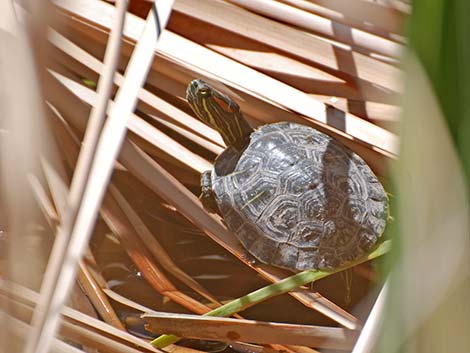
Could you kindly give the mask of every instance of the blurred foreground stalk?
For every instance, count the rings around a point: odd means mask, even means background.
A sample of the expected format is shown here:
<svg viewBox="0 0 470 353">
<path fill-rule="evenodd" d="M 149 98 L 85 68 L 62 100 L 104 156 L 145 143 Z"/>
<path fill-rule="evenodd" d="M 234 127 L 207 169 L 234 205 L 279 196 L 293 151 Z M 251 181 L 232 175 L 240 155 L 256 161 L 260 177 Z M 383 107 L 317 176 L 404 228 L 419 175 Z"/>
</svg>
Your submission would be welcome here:
<svg viewBox="0 0 470 353">
<path fill-rule="evenodd" d="M 395 169 L 395 183 L 397 190 L 398 223 L 395 231 L 396 261 L 393 266 L 389 303 L 379 352 L 470 352 L 470 337 L 467 332 L 470 325 L 470 266 L 469 253 L 470 247 L 468 190 L 470 171 L 470 47 L 470 27 L 467 17 L 470 12 L 470 3 L 466 0 L 415 0 L 409 27 L 410 49 L 404 61 L 406 71 L 403 119 L 400 132 L 402 144 L 399 163 Z"/>
</svg>

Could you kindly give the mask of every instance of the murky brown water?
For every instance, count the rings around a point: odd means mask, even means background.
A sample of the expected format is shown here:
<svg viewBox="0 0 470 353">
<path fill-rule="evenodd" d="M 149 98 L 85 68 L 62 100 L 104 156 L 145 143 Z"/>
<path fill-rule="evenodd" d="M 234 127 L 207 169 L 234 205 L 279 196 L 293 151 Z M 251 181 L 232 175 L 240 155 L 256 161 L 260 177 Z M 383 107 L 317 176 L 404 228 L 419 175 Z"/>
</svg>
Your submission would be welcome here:
<svg viewBox="0 0 470 353">
<path fill-rule="evenodd" d="M 147 226 L 179 267 L 189 274 L 219 300 L 224 302 L 239 297 L 268 284 L 258 274 L 241 263 L 234 257 L 212 241 L 174 210 L 164 206 L 164 202 L 134 178 L 123 172 L 118 172 L 113 178 L 118 187 L 142 218 Z M 160 295 L 146 282 L 121 246 L 114 237 L 101 232 L 93 237 L 92 247 L 101 272 L 111 289 L 132 300 L 155 310 L 184 313 L 188 310 Z M 343 274 L 333 275 L 314 284 L 312 290 L 321 294 L 341 307 L 358 315 L 360 320 L 369 311 L 372 298 L 368 298 L 367 294 L 374 285 L 363 276 L 353 271 L 350 292 Z M 245 318 L 267 321 L 319 325 L 337 326 L 337 324 L 325 316 L 307 308 L 288 295 L 282 295 L 248 309 L 241 313 Z M 142 330 L 131 311 L 121 305 L 115 307 L 122 317 L 130 317 L 134 324 L 129 326 L 130 331 L 138 335 L 150 335 Z M 167 273 L 168 276 L 181 291 L 196 298 L 200 297 Z M 216 348 L 207 346 L 206 350 L 220 349 L 216 344 Z"/>
</svg>

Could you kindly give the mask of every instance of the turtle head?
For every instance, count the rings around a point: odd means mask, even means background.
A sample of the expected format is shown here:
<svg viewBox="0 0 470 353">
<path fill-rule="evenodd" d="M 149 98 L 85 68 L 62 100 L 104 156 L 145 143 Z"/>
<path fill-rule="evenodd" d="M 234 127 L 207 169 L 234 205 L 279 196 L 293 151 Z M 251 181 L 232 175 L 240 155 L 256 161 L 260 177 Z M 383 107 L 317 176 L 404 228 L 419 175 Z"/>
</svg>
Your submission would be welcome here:
<svg viewBox="0 0 470 353">
<path fill-rule="evenodd" d="M 216 90 L 200 79 L 196 79 L 189 84 L 186 93 L 186 99 L 197 117 L 203 122 L 219 131 L 225 143 L 229 146 L 244 141 L 246 137 L 250 135 L 253 130 L 243 116 L 237 103 L 227 96 Z"/>
</svg>

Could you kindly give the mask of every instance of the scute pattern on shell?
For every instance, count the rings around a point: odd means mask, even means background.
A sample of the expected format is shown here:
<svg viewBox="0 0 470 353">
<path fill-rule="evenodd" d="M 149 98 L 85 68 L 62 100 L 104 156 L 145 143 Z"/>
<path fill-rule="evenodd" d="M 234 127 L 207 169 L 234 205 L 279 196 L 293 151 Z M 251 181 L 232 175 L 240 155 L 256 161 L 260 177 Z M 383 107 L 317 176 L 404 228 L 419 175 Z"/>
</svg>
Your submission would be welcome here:
<svg viewBox="0 0 470 353">
<path fill-rule="evenodd" d="M 388 199 L 382 186 L 368 166 L 361 158 L 334 139 L 312 128 L 294 123 L 283 122 L 266 125 L 251 134 L 249 145 L 241 153 L 230 147 L 218 157 L 212 176 L 212 185 L 216 201 L 227 224 L 249 252 L 262 262 L 290 269 L 301 270 L 313 268 L 332 269 L 358 258 L 371 249 L 384 230 L 387 216 Z"/>
</svg>

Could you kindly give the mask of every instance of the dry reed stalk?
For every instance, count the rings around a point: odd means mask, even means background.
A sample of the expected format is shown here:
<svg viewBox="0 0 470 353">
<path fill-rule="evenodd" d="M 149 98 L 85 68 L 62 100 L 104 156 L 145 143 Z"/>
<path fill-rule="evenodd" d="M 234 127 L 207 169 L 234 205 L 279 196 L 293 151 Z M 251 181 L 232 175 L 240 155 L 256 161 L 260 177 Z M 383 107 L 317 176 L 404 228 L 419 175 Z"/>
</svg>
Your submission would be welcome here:
<svg viewBox="0 0 470 353">
<path fill-rule="evenodd" d="M 138 232 L 134 230 L 133 224 L 127 219 L 127 215 L 121 208 L 117 206 L 117 202 L 112 195 L 106 195 L 102 209 L 102 215 L 104 220 L 108 226 L 120 239 L 126 251 L 147 280 L 157 291 L 191 310 L 201 313 L 208 311 L 209 309 L 198 302 L 179 291 L 175 287 L 155 264 L 151 259 L 150 254 L 137 235 Z M 69 142 L 74 140 L 67 135 L 63 135 L 64 129 L 59 126 L 60 119 L 56 116 L 54 120 L 56 126 L 55 130 L 60 133 L 62 131 L 61 135 L 57 134 L 57 138 L 61 144 L 66 156 L 74 156 L 79 147 Z M 178 275 L 184 272 L 180 270 L 175 266 L 168 267 L 168 272 L 177 272 L 176 277 L 182 277 Z M 75 160 L 67 160 L 72 168 L 75 164 Z M 198 286 L 193 286 L 196 291 L 198 291 Z M 192 283 L 186 282 L 190 287 Z M 160 246 L 160 253 L 163 249 Z M 167 260 L 170 257 L 166 255 Z"/>
<path fill-rule="evenodd" d="M 67 199 L 67 205 L 61 226 L 57 228 L 57 234 L 49 260 L 47 271 L 41 287 L 41 297 L 32 319 L 32 331 L 26 347 L 26 352 L 39 353 L 48 351 L 58 327 L 60 308 L 64 305 L 67 295 L 71 288 L 77 271 L 78 263 L 90 236 L 91 225 L 95 218 L 93 211 L 87 214 L 84 210 L 88 210 L 90 205 L 87 201 L 88 192 L 95 186 L 89 187 L 89 176 L 93 177 L 96 172 L 92 168 L 93 157 L 95 150 L 100 151 L 96 146 L 102 123 L 102 112 L 92 115 L 91 125 L 85 136 L 85 145 L 79 157 L 78 166 L 71 185 L 71 190 Z M 111 37 L 113 41 L 110 46 L 114 51 L 109 55 L 108 81 L 112 79 L 113 66 L 112 61 L 118 58 L 119 46 L 127 2 L 123 0 L 118 2 L 117 11 Z M 98 104 L 104 111 L 109 94 L 109 84 L 105 83 L 101 98 Z M 95 191 L 90 195 L 96 195 Z"/>
<path fill-rule="evenodd" d="M 41 60 L 41 55 L 33 51 L 28 33 L 28 29 L 19 22 L 11 1 L 0 2 L 0 30 L 1 56 L 0 73 L 4 85 L 0 97 L 2 109 L 2 136 L 0 140 L 2 153 L 0 161 L 0 174 L 2 193 L 2 232 L 7 230 L 8 244 L 6 251 L 6 261 L 1 265 L 5 266 L 2 280 L 14 279 L 32 287 L 38 287 L 43 276 L 43 270 L 47 261 L 47 251 L 44 245 L 44 235 L 37 231 L 43 223 L 38 209 L 31 195 L 27 177 L 32 174 L 41 176 L 39 159 L 48 153 L 50 135 L 44 120 L 43 102 L 41 95 L 40 82 L 35 59 Z M 1 349 L 7 351 L 23 350 L 29 330 L 21 331 L 26 327 L 8 316 L 8 306 L 1 315 L 2 325 Z M 39 16 L 34 24 L 40 35 L 44 17 Z M 43 38 L 36 38 L 35 43 L 40 43 Z"/>
<path fill-rule="evenodd" d="M 45 77 L 49 77 L 48 88 L 49 86 L 48 95 L 49 99 L 58 109 L 54 108 L 54 113 L 51 112 L 52 116 L 59 114 L 58 110 L 62 112 L 66 112 L 66 116 L 71 125 L 78 131 L 84 131 L 86 118 L 88 116 L 90 108 L 85 104 L 75 95 L 67 89 L 60 85 L 57 80 L 50 76 Z M 199 184 L 199 176 L 194 173 L 188 173 L 180 168 L 179 167 L 175 168 L 173 165 L 166 163 L 166 167 L 170 170 L 182 180 L 194 185 Z M 72 137 L 74 133 L 65 125 L 65 130 L 63 133 Z M 155 159 L 155 149 L 148 149 L 147 147 L 146 151 L 152 154 Z M 118 161 L 116 164 L 116 169 L 122 169 Z M 139 141 L 135 141 L 144 148 L 152 145 L 147 145 L 143 146 Z M 69 156 L 71 160 L 76 160 L 76 154 L 75 157 Z M 74 141 L 79 145 L 79 140 Z M 157 160 L 161 160 L 160 158 L 156 158 Z"/>
<path fill-rule="evenodd" d="M 125 331 L 125 328 L 119 319 L 113 307 L 104 293 L 102 289 L 102 283 L 96 280 L 96 276 L 100 276 L 96 272 L 91 270 L 84 262 L 81 262 L 77 277 L 79 283 L 84 292 L 103 321 L 120 330 Z"/>
<path fill-rule="evenodd" d="M 389 279 L 387 279 L 384 284 L 379 294 L 363 328 L 354 346 L 352 353 L 374 353 L 381 335 L 381 331 L 384 320 L 384 314 L 386 309 L 387 297 L 389 294 Z"/>
<path fill-rule="evenodd" d="M 146 141 L 150 143 L 150 145 L 158 148 L 158 152 L 153 151 L 153 154 L 160 154 L 160 151 L 164 151 L 169 155 L 191 168 L 200 173 L 210 168 L 211 164 L 170 137 L 151 125 L 135 114 L 130 114 L 128 126 L 129 130 Z M 67 78 L 57 73 L 52 72 L 52 75 L 67 89 L 85 103 L 92 105 L 97 96 L 94 91 Z M 112 110 L 115 104 L 111 99 L 108 104 L 109 106 L 108 111 Z M 82 119 L 82 124 L 86 120 Z"/>
<path fill-rule="evenodd" d="M 107 195 L 103 203 L 102 212 L 103 218 L 114 234 L 118 236 L 123 247 L 136 265 L 142 275 L 155 290 L 193 312 L 201 314 L 205 313 L 211 309 L 180 291 L 175 287 L 165 275 L 163 271 L 155 264 L 149 251 L 139 238 L 125 214 L 111 195 Z"/>
<path fill-rule="evenodd" d="M 305 325 L 285 324 L 270 322 L 201 316 L 155 312 L 142 315 L 149 324 L 148 330 L 157 333 L 164 331 L 182 337 L 226 341 L 245 341 L 254 343 L 265 344 L 273 343 L 302 345 L 323 348 L 347 350 L 351 349 L 358 336 L 357 332 L 339 328 Z"/>
<path fill-rule="evenodd" d="M 242 92 L 238 92 L 244 99 L 253 104 L 247 105 L 242 101 L 240 103 L 242 109 L 250 114 L 256 113 L 258 118 L 262 120 L 266 123 L 272 121 L 274 116 L 281 120 L 301 121 L 304 123 L 311 124 L 320 130 L 333 135 L 364 158 L 379 175 L 384 174 L 386 168 L 384 164 L 384 160 L 380 160 L 380 154 L 386 154 L 389 158 L 393 156 L 376 147 L 372 142 L 372 147 L 368 148 L 352 140 L 350 136 L 333 127 L 323 123 L 317 120 L 305 119 L 297 115 L 278 108 L 274 105 L 268 104 L 262 100 L 256 99 L 252 96 Z M 366 136 L 369 138 L 375 136 L 373 140 L 379 145 L 388 144 L 389 138 L 384 136 L 378 137 L 386 131 L 378 128 L 371 124 L 367 125 L 362 124 L 361 127 L 349 124 L 350 121 L 358 122 L 357 118 L 351 116 L 347 114 L 343 117 L 339 117 L 337 126 L 339 127 L 343 124 L 347 125 L 346 131 L 355 134 L 357 131 L 363 134 L 367 132 Z M 203 76 L 201 69 L 194 67 L 189 62 L 185 62 L 185 66 L 192 66 L 192 70 L 199 70 L 200 73 L 191 73 L 187 69 L 183 69 L 181 65 L 172 64 L 168 67 L 169 62 L 158 61 L 154 64 L 156 69 L 163 70 L 166 74 L 170 73 L 174 79 L 188 83 L 193 77 Z M 83 41 L 83 34 L 97 36 L 103 40 L 106 38 L 104 33 L 92 32 L 90 34 L 91 27 L 80 27 L 84 25 L 84 22 L 76 23 L 73 18 L 69 18 L 72 22 L 77 24 L 79 29 L 84 31 L 81 36 L 74 39 L 78 40 L 81 47 L 89 47 L 92 42 L 89 40 Z M 227 64 L 235 65 L 238 68 L 235 63 L 226 59 L 218 55 L 217 60 L 223 61 L 208 66 L 212 67 Z M 199 47 L 201 61 L 204 57 L 206 59 L 216 54 L 206 49 Z M 192 49 L 197 49 L 189 42 L 180 37 L 171 37 L 176 38 L 183 44 L 192 45 Z M 270 84 L 277 88 L 278 95 L 281 95 L 278 89 L 279 81 L 270 81 Z M 320 111 L 316 110 L 317 113 L 325 115 L 325 108 L 321 104 Z M 315 114 L 312 114 L 312 110 L 307 111 L 304 109 L 303 111 L 312 117 L 319 117 Z M 284 92 L 284 97 L 291 96 L 299 93 L 289 92 L 291 93 Z M 152 82 L 154 76 L 152 71 L 149 75 L 148 81 Z M 189 48 L 181 48 L 180 52 L 187 52 Z M 259 75 L 259 73 L 249 71 L 248 73 L 255 75 Z M 134 31 L 133 27 L 129 27 L 129 34 Z M 391 137 L 393 142 L 395 137 L 388 133 Z M 172 48 L 175 50 L 177 46 L 173 44 Z M 253 90 L 256 91 L 258 86 L 254 86 Z M 139 23 L 139 19 L 135 19 L 137 24 Z M 238 69 L 247 69 L 245 66 Z M 273 109 L 277 113 L 273 115 Z M 331 113 L 328 119 L 332 119 Z M 126 50 L 126 46 L 124 46 L 123 50 Z M 307 104 L 311 105 L 312 101 Z M 166 34 L 170 34 L 167 30 Z M 220 80 L 225 81 L 221 77 Z M 100 37 L 101 34 L 105 37 Z M 103 17 L 101 20 L 105 20 Z"/>
<path fill-rule="evenodd" d="M 188 129 L 184 128 L 165 119 L 160 118 L 148 112 L 149 111 L 142 110 L 142 112 L 146 113 L 149 117 L 175 132 L 180 136 L 184 137 L 216 155 L 218 155 L 224 151 L 224 147 L 222 147 L 211 142 L 200 136 L 195 134 Z"/>
<path fill-rule="evenodd" d="M 292 121 L 301 123 L 312 126 L 321 131 L 335 137 L 362 157 L 369 164 L 376 174 L 381 175 L 386 175 L 388 161 L 397 158 L 394 154 L 387 153 L 376 147 L 364 144 L 337 130 L 331 126 L 324 128 L 323 125 L 294 113 L 281 108 L 272 103 L 268 103 L 240 90 L 236 90 L 235 96 L 241 97 L 238 102 L 251 124 L 255 127 L 264 124 L 280 121 Z M 162 74 L 155 75 L 151 72 L 147 81 L 178 96 L 184 96 L 186 85 L 193 77 L 201 77 L 207 79 L 206 74 L 192 72 L 191 70 L 180 67 L 173 63 L 167 73 L 171 75 L 176 81 L 165 80 L 163 85 Z M 341 112 L 328 110 L 333 113 L 328 114 L 329 123 L 334 124 L 335 120 L 340 127 L 344 122 Z M 334 118 L 334 114 L 339 114 L 339 118 Z M 250 118 L 256 116 L 256 119 Z"/>
<path fill-rule="evenodd" d="M 364 24 L 371 24 L 368 29 L 373 31 L 376 27 L 384 29 L 392 33 L 402 34 L 404 32 L 406 16 L 403 12 L 372 1 L 352 0 L 345 2 L 341 0 L 312 0 L 311 2 L 320 5 L 325 8 L 332 10 L 340 14 L 344 17 L 353 19 L 357 22 Z"/>
<path fill-rule="evenodd" d="M 288 55 L 294 55 L 321 66 L 324 70 L 331 70 L 339 76 L 360 86 L 362 81 L 371 82 L 393 92 L 400 92 L 401 88 L 398 83 L 399 71 L 394 67 L 355 52 L 345 51 L 337 51 L 334 45 L 318 39 L 302 31 L 265 18 L 221 1 L 200 0 L 197 7 L 192 6 L 191 0 L 177 0 L 174 6 L 174 11 L 180 12 L 186 15 L 249 38 L 253 38 L 276 48 L 281 49 Z M 351 66 L 349 54 L 355 60 Z"/>
<path fill-rule="evenodd" d="M 370 158 L 366 156 L 372 152 L 368 150 L 367 149 L 360 146 L 350 146 L 353 150 L 354 149 L 360 154 L 372 165 L 373 169 L 380 174 L 383 174 L 383 171 L 385 167 L 380 165 L 375 159 L 373 160 Z M 191 177 L 193 178 L 187 179 L 186 176 L 184 180 L 185 180 L 191 183 L 197 182 L 197 178 Z M 152 72 L 149 79 L 149 81 L 153 81 L 152 74 Z M 348 142 L 346 141 L 345 145 L 348 145 Z M 290 118 L 291 121 L 294 118 Z M 181 90 L 184 91 L 184 89 Z M 188 80 L 190 79 L 189 77 Z M 169 87 L 164 87 L 167 88 Z M 290 119 L 285 119 L 288 120 Z"/>
<path fill-rule="evenodd" d="M 352 14 L 346 15 L 339 11 L 335 10 L 335 2 L 331 6 L 328 2 L 316 3 L 306 0 L 276 0 L 294 7 L 323 17 L 350 27 L 357 28 L 367 32 L 371 32 L 375 35 L 380 36 L 386 39 L 394 41 L 401 44 L 405 42 L 403 35 L 404 30 L 403 25 L 405 21 L 401 18 L 397 20 L 393 18 L 393 14 L 386 13 L 381 17 L 388 17 L 389 19 L 384 23 L 378 20 L 373 23 L 369 20 L 365 21 L 358 18 L 354 18 Z M 348 12 L 354 12 L 354 9 L 350 10 L 348 8 Z M 400 13 L 397 17 L 402 17 Z M 340 4 L 339 6 L 345 6 Z"/>
<path fill-rule="evenodd" d="M 403 49 L 401 45 L 386 39 L 376 36 L 374 33 L 356 29 L 311 13 L 299 9 L 277 1 L 263 0 L 227 0 L 229 2 L 250 10 L 257 13 L 287 24 L 304 29 L 321 37 L 325 37 L 349 46 L 353 50 L 368 55 L 375 53 L 385 56 L 390 62 L 395 62 Z"/>
<path fill-rule="evenodd" d="M 401 108 L 396 105 L 379 103 L 359 100 L 347 99 L 335 96 L 330 96 L 314 94 L 312 96 L 316 99 L 321 101 L 327 105 L 334 107 L 340 111 L 344 111 L 365 119 L 382 128 L 390 132 L 396 133 L 401 113 Z"/>
<path fill-rule="evenodd" d="M 95 276 L 99 276 L 97 273 L 93 274 L 85 263 L 82 260 L 79 264 L 79 268 L 77 278 L 81 288 L 88 299 L 92 303 L 94 308 L 100 315 L 104 321 L 113 326 L 124 331 L 125 329 L 118 318 L 114 310 L 100 286 L 95 279 Z M 60 218 L 57 214 L 53 205 L 46 192 L 36 177 L 31 175 L 29 178 L 32 189 L 39 206 L 43 212 L 46 219 L 52 229 L 55 230 L 60 222 Z M 88 249 L 87 257 L 92 256 Z"/>
<path fill-rule="evenodd" d="M 310 118 L 312 123 L 316 123 L 333 132 L 339 133 L 338 128 L 334 129 L 326 125 L 325 106 L 319 102 L 308 99 L 306 95 L 290 87 L 237 63 L 170 32 L 166 31 L 162 36 L 159 51 L 164 55 L 172 58 L 182 65 L 202 74 L 209 67 L 212 71 L 212 77 L 218 77 L 220 81 L 230 83 L 231 86 L 239 87 L 253 94 Z M 391 153 L 396 153 L 395 142 L 393 142 L 396 138 L 391 134 L 349 114 L 345 114 L 345 132 L 349 135 Z M 96 14 L 95 8 L 90 9 L 95 0 L 82 0 L 77 4 L 64 4 L 69 11 L 73 11 L 74 15 L 79 17 L 83 22 L 79 22 L 70 17 L 70 23 L 82 31 L 93 37 L 98 38 L 105 34 L 93 30 L 91 26 L 82 27 L 87 23 L 97 25 L 102 28 L 109 27 L 106 13 L 111 14 L 113 10 L 104 4 L 96 3 L 100 10 L 101 16 Z M 126 28 L 125 35 L 132 40 L 136 40 L 135 33 L 139 32 L 143 22 L 138 18 L 129 16 L 129 24 Z M 155 69 L 168 73 L 168 68 L 163 61 L 155 64 Z M 398 71 L 394 71 L 393 79 L 398 80 Z M 86 47 L 86 42 L 79 45 Z M 290 97 L 290 101 L 286 101 L 286 97 Z M 125 45 L 122 50 L 128 50 Z M 375 77 L 375 83 L 379 77 Z M 268 91 L 267 87 L 271 87 Z"/>
<path fill-rule="evenodd" d="M 98 335 L 93 335 L 94 339 L 102 340 L 108 337 L 118 344 L 122 345 L 121 352 L 127 348 L 136 347 L 143 352 L 162 352 L 153 347 L 146 342 L 124 331 L 124 332 L 97 319 L 91 317 L 68 307 L 64 307 L 62 313 L 62 321 L 66 321 L 70 324 L 69 328 L 72 330 L 75 328 L 82 328 Z M 7 288 L 4 286 L 0 287 L 0 298 L 3 300 L 10 300 L 12 305 L 16 305 L 21 304 L 23 309 L 21 319 L 23 321 L 29 321 L 32 310 L 39 300 L 39 294 L 29 289 L 13 283 L 9 283 Z M 81 343 L 81 335 L 76 335 L 75 338 Z M 87 345 L 94 346 L 94 341 L 87 341 Z"/>
<path fill-rule="evenodd" d="M 51 228 L 55 228 L 59 223 L 60 219 L 53 205 L 41 183 L 36 176 L 31 174 L 32 175 L 28 175 L 28 179 L 34 196 L 38 205 L 42 212 L 47 222 Z"/>
<path fill-rule="evenodd" d="M 115 313 L 107 298 L 97 285 L 88 268 L 82 261 L 78 273 L 77 280 L 80 286 L 74 286 L 68 302 L 74 308 L 93 317 L 98 318 L 94 309 L 99 313 L 104 321 L 119 329 L 125 330 Z M 29 179 L 32 190 L 39 207 L 42 211 L 51 229 L 56 229 L 60 220 L 49 197 L 38 179 L 34 175 L 30 175 Z M 95 353 L 90 347 L 84 347 L 84 350 L 89 353 Z"/>
<path fill-rule="evenodd" d="M 232 344 L 232 349 L 245 351 L 248 349 L 253 352 L 258 352 L 262 353 L 275 352 L 277 351 L 282 352 L 316 353 L 306 347 L 298 347 L 292 350 L 288 347 L 277 345 L 270 345 L 273 349 L 256 345 L 249 344 L 237 342 Z M 155 311 L 150 309 L 123 296 L 111 290 L 107 289 L 106 294 L 115 301 L 121 304 L 141 312 L 142 314 L 147 313 L 155 313 Z M 165 351 L 169 348 L 174 345 L 169 345 L 171 346 L 165 347 Z M 243 318 L 238 315 L 233 315 L 238 318 Z M 165 329 L 161 330 L 158 334 L 166 330 L 167 326 Z"/>
<path fill-rule="evenodd" d="M 223 28 L 219 28 L 215 32 L 212 24 L 190 16 L 184 13 L 175 12 L 171 19 L 168 29 L 192 41 L 254 69 L 288 84 L 307 93 L 314 93 L 337 96 L 357 100 L 392 103 L 398 100 L 398 94 L 383 89 L 364 80 L 359 80 L 346 75 L 341 71 L 343 64 L 352 65 L 354 60 L 345 48 L 334 46 L 335 51 L 343 54 L 341 65 L 335 70 L 329 70 L 322 66 L 303 57 L 297 56 L 284 51 L 280 48 L 268 43 L 257 41 L 255 37 L 244 36 Z"/>
<path fill-rule="evenodd" d="M 380 5 L 386 8 L 387 9 L 395 11 L 402 14 L 402 16 L 406 19 L 411 13 L 412 7 L 411 0 L 365 0 L 368 2 L 372 2 L 376 4 Z"/>
<path fill-rule="evenodd" d="M 126 200 L 125 198 L 114 185 L 110 185 L 110 191 L 112 196 L 124 213 L 147 248 L 165 269 L 190 288 L 213 304 L 220 305 L 220 303 L 204 288 L 191 277 L 177 266 L 156 239 L 132 207 Z"/>
<path fill-rule="evenodd" d="M 78 275 L 77 279 L 82 289 L 86 294 L 95 309 L 104 321 L 119 329 L 124 330 L 124 328 L 107 298 L 101 289 L 102 285 L 105 281 L 100 274 L 90 268 L 90 264 L 96 267 L 96 262 L 89 248 L 86 251 L 85 260 L 80 261 Z M 56 229 L 60 220 L 64 215 L 66 207 L 69 179 L 63 165 L 60 161 L 59 151 L 56 141 L 52 139 L 51 143 L 54 143 L 55 147 L 52 151 L 54 154 L 53 158 L 42 159 L 41 163 L 44 174 L 54 205 L 51 205 L 56 213 L 57 223 L 51 225 L 51 229 Z M 69 141 L 79 141 L 71 135 Z M 47 202 L 48 200 L 42 198 L 42 202 Z"/>
<path fill-rule="evenodd" d="M 145 113 L 163 115 L 168 120 L 194 134 L 187 137 L 193 140 L 198 136 L 208 138 L 211 142 L 207 146 L 208 149 L 214 149 L 218 151 L 217 146 L 225 146 L 220 136 L 216 131 L 157 96 L 142 88 L 139 93 L 139 98 L 138 109 Z M 72 42 L 54 30 L 49 29 L 49 41 L 61 51 L 54 51 L 53 58 L 83 77 L 97 79 L 102 74 L 103 68 L 103 63 Z M 117 72 L 115 75 L 115 81 L 117 86 L 122 85 L 123 76 Z M 195 142 L 202 144 L 203 143 L 195 139 Z"/>
<path fill-rule="evenodd" d="M 346 131 L 353 134 L 362 133 L 365 139 L 371 139 L 373 135 L 376 137 L 372 140 L 379 145 L 381 145 L 385 147 L 384 142 L 386 146 L 389 140 L 391 143 L 394 139 L 394 137 L 384 130 L 378 128 L 371 124 L 364 122 L 360 122 L 361 120 L 346 114 L 340 120 L 336 127 L 328 126 L 320 121 L 326 121 L 325 112 L 325 108 L 323 104 L 320 105 L 316 111 L 316 113 L 324 115 L 322 119 L 307 120 L 303 119 L 297 115 L 290 113 L 290 114 L 277 108 L 276 109 L 277 112 L 285 112 L 282 114 L 270 114 L 270 110 L 272 112 L 275 106 L 267 104 L 258 104 L 259 108 L 255 105 L 251 105 L 247 106 L 242 101 L 240 103 L 243 109 L 250 114 L 250 109 L 258 114 L 259 114 L 258 118 L 262 119 L 265 123 L 272 121 L 274 116 L 278 116 L 278 119 L 287 120 L 293 120 L 291 121 L 299 120 L 305 123 L 310 123 L 319 129 L 325 131 L 325 130 L 339 138 L 344 143 L 347 145 L 349 144 L 352 149 L 360 150 L 359 152 L 370 164 L 374 165 L 374 158 L 368 158 L 367 155 L 373 153 L 370 149 L 361 149 L 357 143 L 350 143 L 352 138 L 348 135 L 341 132 L 342 131 L 337 129 L 341 127 L 342 123 L 346 125 Z M 186 80 L 187 83 L 189 80 L 182 77 L 196 77 L 202 74 L 192 74 L 184 74 L 184 76 L 176 76 L 172 78 L 178 77 L 179 80 Z M 308 111 L 304 109 L 301 109 L 303 112 L 312 117 L 320 117 L 314 112 Z M 297 92 L 291 92 L 283 91 L 287 97 L 290 93 L 292 97 L 296 97 Z M 276 88 L 282 90 L 283 86 L 278 87 L 279 82 L 275 81 L 271 82 Z M 246 100 L 253 101 L 253 98 L 248 96 L 244 93 L 240 92 L 241 96 L 247 97 Z M 200 56 L 206 56 L 211 54 L 206 52 L 202 53 L 201 51 Z M 394 151 L 393 142 L 390 148 Z M 257 103 L 261 103 L 263 102 L 256 99 Z M 311 100 L 308 105 L 312 108 Z M 357 127 L 356 128 L 356 123 L 362 125 Z M 288 116 L 288 118 L 283 118 L 283 115 Z M 149 80 L 150 82 L 152 78 L 150 74 Z M 385 137 L 386 133 L 391 137 Z M 344 119 L 345 121 L 344 123 L 340 122 Z M 162 63 L 159 63 L 160 66 L 163 66 Z M 278 97 L 282 93 L 278 91 L 279 92 Z M 303 99 L 301 95 L 299 98 Z M 347 136 L 350 138 L 343 138 Z M 378 148 L 377 151 L 381 151 Z M 380 135 L 384 135 L 380 137 Z M 372 146 L 373 144 L 371 140 Z M 375 147 L 371 147 L 374 149 Z"/>
<path fill-rule="evenodd" d="M 60 340 L 70 340 L 84 346 L 86 352 L 98 353 L 96 351 L 111 353 L 138 353 L 143 351 L 121 343 L 100 333 L 88 329 L 67 320 L 62 320 L 59 332 Z M 10 302 L 15 311 L 15 318 L 19 319 L 23 322 L 29 322 L 32 316 L 33 308 L 27 306 L 16 302 Z M 82 350 L 78 350 L 78 352 L 82 352 Z"/>
<path fill-rule="evenodd" d="M 26 334 L 31 330 L 31 326 L 16 318 L 7 314 L 6 313 L 5 320 L 8 325 L 10 337 L 9 338 L 10 341 L 15 340 L 18 342 L 22 342 L 25 344 L 27 343 L 29 336 Z M 52 338 L 52 341 L 50 349 L 50 353 L 83 353 L 83 351 L 68 344 L 56 338 Z"/>
<path fill-rule="evenodd" d="M 151 125 L 132 113 L 130 117 L 129 129 L 135 133 L 132 139 L 138 143 L 147 152 L 153 156 L 159 156 L 161 159 L 167 156 L 166 160 L 170 159 L 173 162 L 178 162 L 176 166 L 185 166 L 196 171 L 201 171 L 209 167 L 209 162 L 198 156 Z M 72 125 L 80 131 L 84 130 L 89 110 L 89 106 L 83 103 L 85 101 L 92 105 L 95 94 L 92 90 L 71 80 L 66 77 L 56 73 L 55 75 L 46 75 L 45 77 L 48 83 L 48 88 L 47 97 L 52 104 L 62 111 L 68 112 L 67 116 L 70 120 Z M 139 139 L 134 138 L 137 136 L 150 143 L 142 144 Z M 194 163 L 191 161 L 194 157 Z M 174 159 L 175 156 L 180 158 Z M 110 105 L 114 105 L 111 101 Z M 169 151 L 171 155 L 167 153 Z"/>
</svg>

